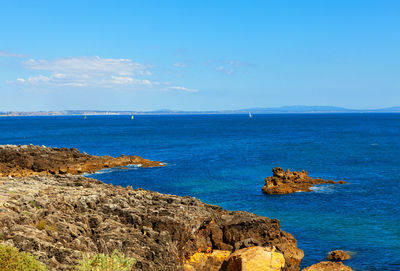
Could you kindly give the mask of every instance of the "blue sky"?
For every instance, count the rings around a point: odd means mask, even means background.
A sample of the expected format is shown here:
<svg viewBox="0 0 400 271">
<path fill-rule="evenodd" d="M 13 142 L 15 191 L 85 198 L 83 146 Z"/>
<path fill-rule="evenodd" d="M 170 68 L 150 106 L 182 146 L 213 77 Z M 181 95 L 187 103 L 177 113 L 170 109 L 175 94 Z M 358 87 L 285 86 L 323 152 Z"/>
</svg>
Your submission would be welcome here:
<svg viewBox="0 0 400 271">
<path fill-rule="evenodd" d="M 0 1 L 0 111 L 9 110 L 29 111 L 34 110 L 90 109 L 111 110 L 152 110 L 165 108 L 183 110 L 214 110 L 293 105 L 333 105 L 354 108 L 376 108 L 400 105 L 400 1 L 342 1 L 338 0 L 298 1 L 73 1 L 10 1 Z"/>
</svg>

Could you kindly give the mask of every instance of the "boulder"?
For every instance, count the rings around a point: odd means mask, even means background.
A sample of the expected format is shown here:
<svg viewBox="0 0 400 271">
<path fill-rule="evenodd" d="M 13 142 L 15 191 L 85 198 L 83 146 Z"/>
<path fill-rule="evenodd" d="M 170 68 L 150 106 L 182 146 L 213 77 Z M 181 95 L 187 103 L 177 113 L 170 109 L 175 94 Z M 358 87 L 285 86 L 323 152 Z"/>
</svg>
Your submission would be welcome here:
<svg viewBox="0 0 400 271">
<path fill-rule="evenodd" d="M 231 251 L 217 250 L 206 252 L 197 252 L 187 259 L 184 265 L 184 271 L 203 271 L 201 270 L 208 271 L 219 271 L 221 266 L 226 258 L 231 254 Z"/>
<path fill-rule="evenodd" d="M 271 248 L 256 246 L 238 250 L 233 253 L 226 259 L 221 268 L 221 271 L 279 271 L 285 267 L 285 259 L 282 253 L 276 252 L 275 247 Z"/>
<path fill-rule="evenodd" d="M 350 267 L 345 265 L 341 262 L 331 262 L 325 261 L 313 265 L 302 270 L 303 271 L 351 271 L 354 270 Z"/>
<path fill-rule="evenodd" d="M 349 254 L 344 251 L 340 250 L 335 250 L 333 251 L 332 251 L 328 254 L 327 259 L 333 261 L 341 261 L 350 259 L 352 257 Z"/>
</svg>

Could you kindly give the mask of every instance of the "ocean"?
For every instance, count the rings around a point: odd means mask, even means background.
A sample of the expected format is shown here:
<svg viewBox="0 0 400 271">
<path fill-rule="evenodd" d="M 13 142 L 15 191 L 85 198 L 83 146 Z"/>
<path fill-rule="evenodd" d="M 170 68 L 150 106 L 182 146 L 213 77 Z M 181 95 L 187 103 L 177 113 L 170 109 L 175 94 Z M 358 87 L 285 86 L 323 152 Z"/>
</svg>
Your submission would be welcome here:
<svg viewBox="0 0 400 271">
<path fill-rule="evenodd" d="M 261 115 L 253 114 L 252 118 L 244 115 L 137 115 L 133 121 L 129 116 L 88 116 L 86 120 L 81 116 L 35 117 L 0 117 L 0 144 L 31 144 L 58 147 L 74 147 L 89 154 L 118 156 L 122 154 L 136 155 L 167 163 L 167 167 L 155 168 L 106 169 L 90 176 L 108 183 L 147 189 L 163 193 L 193 196 L 207 203 L 219 205 L 226 209 L 247 211 L 280 220 L 282 229 L 293 234 L 305 255 L 302 268 L 324 260 L 328 252 L 337 248 L 353 252 L 353 258 L 344 263 L 356 270 L 400 270 L 400 114 L 279 114 Z M 320 185 L 315 187 L 313 192 L 302 192 L 286 195 L 264 195 L 261 191 L 265 178 L 272 175 L 271 169 L 277 166 L 294 170 L 306 170 L 310 176 L 336 180 L 346 180 L 346 185 Z"/>
</svg>

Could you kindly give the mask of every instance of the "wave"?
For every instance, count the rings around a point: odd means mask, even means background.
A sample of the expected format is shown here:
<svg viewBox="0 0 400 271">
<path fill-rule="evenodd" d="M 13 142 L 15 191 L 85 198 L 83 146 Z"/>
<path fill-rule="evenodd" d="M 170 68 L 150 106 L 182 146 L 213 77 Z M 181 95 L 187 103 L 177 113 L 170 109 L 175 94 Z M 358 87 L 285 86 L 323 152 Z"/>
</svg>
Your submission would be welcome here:
<svg viewBox="0 0 400 271">
<path fill-rule="evenodd" d="M 323 184 L 325 185 L 314 185 L 309 189 L 316 193 L 329 194 L 333 193 L 334 191 L 334 187 L 333 185 L 329 185 Z"/>
<path fill-rule="evenodd" d="M 142 167 L 142 164 L 133 164 L 131 165 L 123 166 L 119 167 L 109 168 L 102 169 L 93 173 L 87 173 L 81 174 L 84 176 L 96 175 L 101 174 L 105 174 L 114 172 L 124 170 L 135 170 Z"/>
<path fill-rule="evenodd" d="M 95 172 L 93 173 L 87 173 L 81 174 L 84 176 L 88 176 L 97 174 L 101 174 L 110 173 L 116 170 L 114 169 L 116 168 L 106 168 L 108 169 L 103 169 Z"/>
</svg>

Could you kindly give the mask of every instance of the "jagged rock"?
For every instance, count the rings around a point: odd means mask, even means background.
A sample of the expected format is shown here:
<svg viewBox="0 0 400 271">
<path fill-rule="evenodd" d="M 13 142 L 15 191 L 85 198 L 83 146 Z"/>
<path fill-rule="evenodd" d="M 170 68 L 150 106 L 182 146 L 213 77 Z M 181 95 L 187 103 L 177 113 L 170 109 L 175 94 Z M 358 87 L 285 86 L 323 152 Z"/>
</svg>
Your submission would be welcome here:
<svg viewBox="0 0 400 271">
<path fill-rule="evenodd" d="M 221 268 L 221 271 L 279 271 L 285 267 L 285 259 L 282 253 L 276 252 L 275 248 L 271 248 L 255 246 L 238 250 L 233 253 L 226 259 Z"/>
<path fill-rule="evenodd" d="M 190 258 L 185 261 L 184 267 L 184 271 L 219 271 L 224 261 L 231 253 L 231 251 L 221 250 L 215 250 L 211 252 L 197 252 L 190 257 Z"/>
<path fill-rule="evenodd" d="M 336 261 L 340 261 L 347 260 L 351 258 L 351 256 L 344 251 L 340 250 L 334 250 L 329 253 L 327 257 L 328 260 Z"/>
<path fill-rule="evenodd" d="M 84 153 L 80 153 L 76 148 L 52 148 L 43 146 L 25 145 L 0 145 L 0 176 L 9 176 L 14 177 L 35 175 L 68 174 L 78 174 L 88 172 L 88 173 L 95 172 L 101 169 L 106 168 L 118 167 L 130 165 L 139 165 L 142 167 L 151 167 L 166 166 L 163 163 L 142 158 L 138 156 L 128 156 L 122 155 L 119 157 L 114 158 L 110 156 L 95 156 Z"/>
<path fill-rule="evenodd" d="M 213 253 L 217 250 L 232 252 L 237 248 L 256 245 L 265 247 L 276 247 L 276 252 L 282 253 L 285 260 L 285 266 L 282 270 L 299 270 L 299 265 L 304 255 L 293 236 L 281 230 L 279 220 L 259 216 L 245 212 L 231 212 L 223 210 L 217 206 L 205 204 L 195 198 L 166 195 L 141 189 L 135 190 L 103 183 L 97 180 L 77 175 L 65 174 L 22 177 L 16 178 L 0 177 L 0 235 L 3 241 L 12 244 L 20 250 L 30 252 L 54 270 L 72 270 L 77 261 L 82 258 L 82 253 L 110 253 L 115 249 L 137 260 L 135 268 L 141 270 L 183 270 L 185 264 L 196 253 Z M 205 262 L 204 270 L 215 270 L 222 261 L 221 254 Z"/>
<path fill-rule="evenodd" d="M 350 267 L 345 265 L 341 262 L 330 262 L 324 261 L 326 262 L 321 262 L 313 265 L 302 270 L 303 271 L 351 271 L 354 270 Z"/>
<path fill-rule="evenodd" d="M 324 180 L 320 178 L 314 178 L 309 177 L 306 171 L 297 171 L 291 172 L 288 168 L 285 172 L 281 167 L 272 168 L 273 176 L 265 178 L 265 184 L 262 188 L 262 192 L 266 194 L 285 194 L 297 192 L 301 191 L 306 192 L 311 191 L 311 187 L 315 184 L 342 184 L 347 182 L 342 181 L 336 182 L 332 180 Z"/>
</svg>

